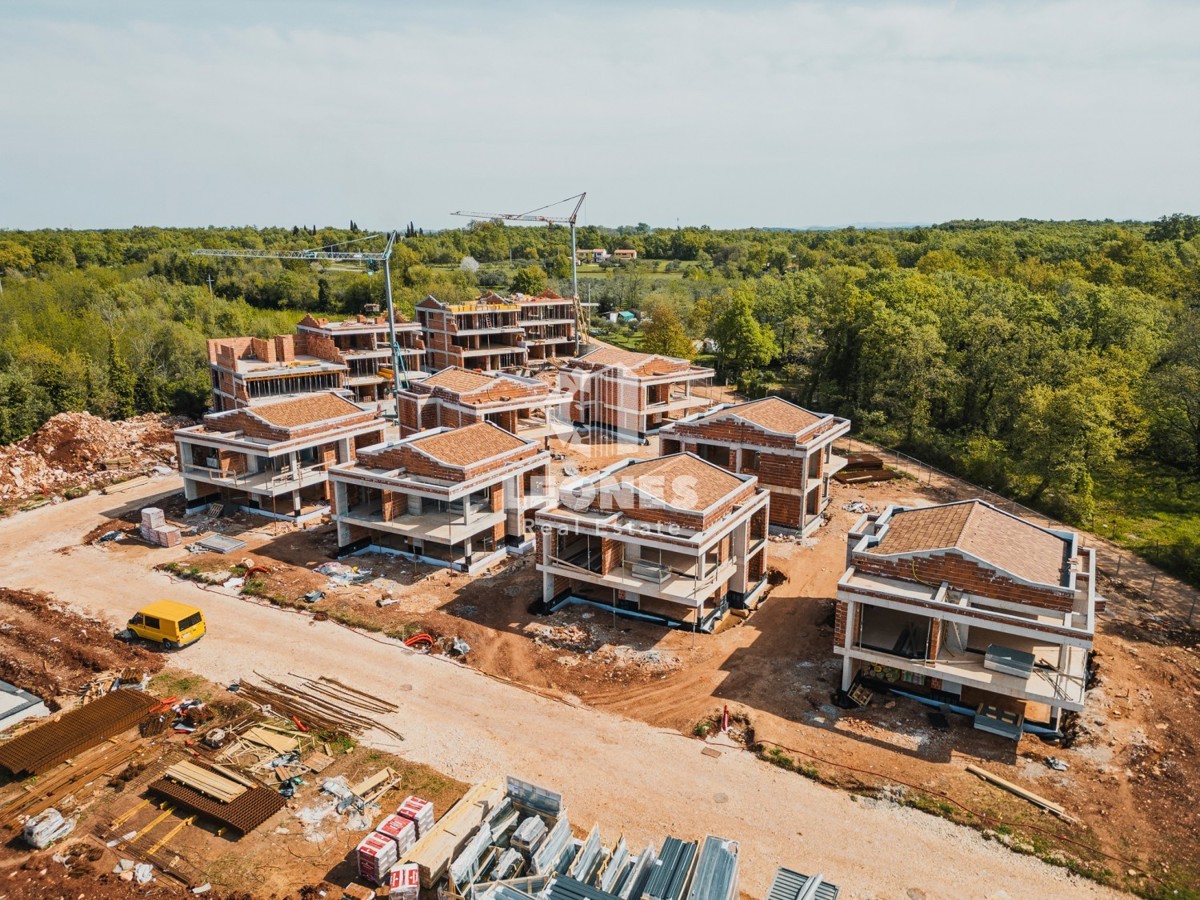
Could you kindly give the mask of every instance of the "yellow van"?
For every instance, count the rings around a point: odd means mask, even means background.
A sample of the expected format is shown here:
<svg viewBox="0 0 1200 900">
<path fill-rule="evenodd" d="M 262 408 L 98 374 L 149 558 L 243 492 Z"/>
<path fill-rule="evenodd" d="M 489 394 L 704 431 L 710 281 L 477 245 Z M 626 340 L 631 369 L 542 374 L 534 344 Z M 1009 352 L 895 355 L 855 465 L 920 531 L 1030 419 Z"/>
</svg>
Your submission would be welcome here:
<svg viewBox="0 0 1200 900">
<path fill-rule="evenodd" d="M 164 649 L 177 649 L 194 642 L 206 634 L 206 624 L 202 612 L 197 608 L 169 600 L 159 600 L 139 610 L 129 621 L 128 629 L 139 638 L 160 643 Z"/>
</svg>

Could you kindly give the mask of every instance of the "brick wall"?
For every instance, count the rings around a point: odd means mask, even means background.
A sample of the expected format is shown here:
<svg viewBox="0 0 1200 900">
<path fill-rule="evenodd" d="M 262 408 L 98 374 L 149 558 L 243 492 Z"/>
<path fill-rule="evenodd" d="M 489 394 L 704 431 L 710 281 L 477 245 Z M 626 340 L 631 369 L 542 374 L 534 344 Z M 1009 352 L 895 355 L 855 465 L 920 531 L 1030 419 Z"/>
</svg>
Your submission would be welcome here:
<svg viewBox="0 0 1200 900">
<path fill-rule="evenodd" d="M 846 638 L 848 604 L 843 601 L 838 601 L 835 606 L 834 641 L 834 647 L 844 647 Z"/>
<path fill-rule="evenodd" d="M 799 527 L 803 502 L 801 498 L 795 495 L 770 492 L 770 519 L 771 523 L 782 527 L 795 528 Z"/>
<path fill-rule="evenodd" d="M 861 553 L 853 555 L 853 564 L 859 571 L 887 578 L 936 586 L 944 581 L 954 589 L 1013 603 L 1021 603 L 1048 610 L 1069 611 L 1073 608 L 1074 598 L 1071 592 L 1057 592 L 1017 583 L 1003 576 L 996 571 L 978 564 L 957 553 L 950 552 L 901 560 L 888 560 Z"/>
<path fill-rule="evenodd" d="M 606 575 L 615 568 L 619 568 L 623 561 L 623 546 L 621 542 L 614 539 L 604 538 L 601 541 L 601 574 Z"/>
</svg>

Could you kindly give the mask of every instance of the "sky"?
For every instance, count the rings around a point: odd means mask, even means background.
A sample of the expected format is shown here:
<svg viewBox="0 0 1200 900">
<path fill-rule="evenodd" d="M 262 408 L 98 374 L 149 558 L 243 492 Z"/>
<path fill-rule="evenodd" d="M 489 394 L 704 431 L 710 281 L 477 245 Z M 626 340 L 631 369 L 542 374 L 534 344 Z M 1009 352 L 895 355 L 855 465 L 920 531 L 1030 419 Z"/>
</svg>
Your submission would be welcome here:
<svg viewBox="0 0 1200 900">
<path fill-rule="evenodd" d="M 793 227 L 878 223 L 933 223 L 955 218 L 1151 219 L 1174 212 L 1200 213 L 1200 2 L 1161 0 L 782 2 L 424 2 L 277 0 L 44 1 L 0 4 L 0 228 L 329 224 L 385 229 L 412 221 L 424 229 L 463 225 L 451 211 L 521 212 L 586 190 L 581 223 Z"/>
</svg>

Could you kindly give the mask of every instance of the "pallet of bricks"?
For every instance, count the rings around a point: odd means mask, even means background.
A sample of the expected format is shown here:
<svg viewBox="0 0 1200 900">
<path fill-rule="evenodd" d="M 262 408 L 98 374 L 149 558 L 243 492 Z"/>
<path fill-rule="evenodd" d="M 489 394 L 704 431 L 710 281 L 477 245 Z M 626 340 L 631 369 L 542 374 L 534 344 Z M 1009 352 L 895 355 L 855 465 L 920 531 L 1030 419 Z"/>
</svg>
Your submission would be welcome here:
<svg viewBox="0 0 1200 900">
<path fill-rule="evenodd" d="M 150 543 L 165 547 L 172 547 L 179 546 L 182 542 L 182 532 L 178 527 L 167 523 L 163 510 L 155 507 L 142 508 L 140 532 L 143 539 Z"/>
<path fill-rule="evenodd" d="M 360 842 L 356 850 L 359 875 L 363 880 L 386 888 L 388 900 L 418 900 L 421 884 L 420 870 L 416 863 L 399 863 L 421 839 L 433 830 L 435 819 L 432 802 L 410 795 L 400 805 L 395 813 L 387 816 L 377 824 L 375 830 Z"/>
</svg>

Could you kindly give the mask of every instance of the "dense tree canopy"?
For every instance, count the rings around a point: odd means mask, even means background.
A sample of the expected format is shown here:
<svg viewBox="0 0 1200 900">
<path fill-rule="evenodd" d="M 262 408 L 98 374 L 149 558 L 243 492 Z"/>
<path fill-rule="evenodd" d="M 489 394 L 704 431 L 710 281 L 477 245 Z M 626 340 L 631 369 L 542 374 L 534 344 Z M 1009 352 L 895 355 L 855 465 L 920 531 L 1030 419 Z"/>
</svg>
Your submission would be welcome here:
<svg viewBox="0 0 1200 900">
<path fill-rule="evenodd" d="M 708 338 L 720 376 L 752 393 L 773 390 L 815 409 L 847 415 L 874 438 L 905 446 L 994 487 L 1080 522 L 1091 514 L 1094 485 L 1114 460 L 1146 455 L 1172 468 L 1182 486 L 1200 477 L 1200 218 L 1179 214 L 1152 223 L 963 221 L 906 229 L 804 231 L 584 226 L 577 246 L 636 249 L 638 261 L 584 266 L 580 291 L 602 313 L 614 309 L 642 310 L 641 346 L 684 355 L 697 339 Z M 233 260 L 191 256 L 193 248 L 302 249 L 363 240 L 361 230 L 294 227 L 0 232 L 0 439 L 19 438 L 57 410 L 87 408 L 113 416 L 153 408 L 199 413 L 205 402 L 204 340 L 212 336 L 290 331 L 302 310 L 351 314 L 384 297 L 381 273 L 347 271 L 308 260 Z M 456 303 L 484 289 L 570 292 L 568 229 L 476 222 L 463 229 L 431 232 L 410 226 L 392 258 L 393 291 L 403 312 L 429 292 Z"/>
</svg>

